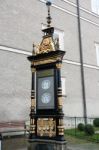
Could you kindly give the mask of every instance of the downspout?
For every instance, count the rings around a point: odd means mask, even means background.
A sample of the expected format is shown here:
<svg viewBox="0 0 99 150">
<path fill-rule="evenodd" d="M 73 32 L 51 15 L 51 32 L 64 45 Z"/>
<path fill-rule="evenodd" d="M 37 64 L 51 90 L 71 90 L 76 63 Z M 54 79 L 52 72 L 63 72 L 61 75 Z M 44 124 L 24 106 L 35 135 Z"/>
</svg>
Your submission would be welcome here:
<svg viewBox="0 0 99 150">
<path fill-rule="evenodd" d="M 77 11 L 78 25 L 78 29 L 79 43 L 80 56 L 81 70 L 81 77 L 82 91 L 83 105 L 83 111 L 84 121 L 86 125 L 87 123 L 87 113 L 86 100 L 85 85 L 85 81 L 84 78 L 85 80 L 84 75 L 83 58 L 83 52 L 82 43 L 81 30 L 81 26 L 80 15 L 80 11 L 79 0 L 77 0 Z"/>
</svg>

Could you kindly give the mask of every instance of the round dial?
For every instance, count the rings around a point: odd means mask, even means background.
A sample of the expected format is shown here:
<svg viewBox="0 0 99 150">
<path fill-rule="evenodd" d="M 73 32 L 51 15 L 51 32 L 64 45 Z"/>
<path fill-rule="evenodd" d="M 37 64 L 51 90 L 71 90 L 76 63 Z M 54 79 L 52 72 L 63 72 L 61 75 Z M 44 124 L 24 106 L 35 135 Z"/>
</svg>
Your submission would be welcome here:
<svg viewBox="0 0 99 150">
<path fill-rule="evenodd" d="M 50 80 L 46 80 L 48 79 L 44 80 L 43 80 L 41 85 L 42 89 L 47 90 L 49 87 L 50 89 L 51 82 L 50 84 Z"/>
<path fill-rule="evenodd" d="M 51 98 L 51 97 L 50 93 L 44 93 L 41 97 L 41 99 L 42 103 L 47 104 L 50 102 Z"/>
</svg>

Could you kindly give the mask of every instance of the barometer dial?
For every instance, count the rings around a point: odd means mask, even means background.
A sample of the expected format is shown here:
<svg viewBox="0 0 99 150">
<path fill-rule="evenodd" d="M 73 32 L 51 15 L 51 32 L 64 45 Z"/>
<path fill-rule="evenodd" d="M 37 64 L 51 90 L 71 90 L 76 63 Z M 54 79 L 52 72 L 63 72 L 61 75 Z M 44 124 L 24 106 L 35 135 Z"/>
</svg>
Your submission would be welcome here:
<svg viewBox="0 0 99 150">
<path fill-rule="evenodd" d="M 43 80 L 41 85 L 42 89 L 46 90 L 50 88 L 51 84 L 50 80 L 46 80 L 48 79 L 44 80 Z"/>
<path fill-rule="evenodd" d="M 51 94 L 49 93 L 44 93 L 41 97 L 41 99 L 42 103 L 47 104 L 51 101 Z"/>
</svg>

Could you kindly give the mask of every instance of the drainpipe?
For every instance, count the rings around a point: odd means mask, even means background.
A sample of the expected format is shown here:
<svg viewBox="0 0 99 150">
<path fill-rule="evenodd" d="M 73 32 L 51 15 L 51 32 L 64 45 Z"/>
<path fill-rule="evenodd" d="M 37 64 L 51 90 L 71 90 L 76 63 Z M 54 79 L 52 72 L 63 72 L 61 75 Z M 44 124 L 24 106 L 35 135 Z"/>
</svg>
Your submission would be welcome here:
<svg viewBox="0 0 99 150">
<path fill-rule="evenodd" d="M 86 100 L 85 85 L 84 74 L 83 59 L 83 52 L 82 43 L 81 30 L 81 26 L 80 15 L 80 11 L 79 0 L 77 0 L 77 11 L 78 25 L 78 29 L 79 43 L 80 56 L 81 70 L 81 77 L 82 91 L 83 105 L 83 111 L 84 121 L 86 125 L 87 123 L 87 115 Z"/>
</svg>

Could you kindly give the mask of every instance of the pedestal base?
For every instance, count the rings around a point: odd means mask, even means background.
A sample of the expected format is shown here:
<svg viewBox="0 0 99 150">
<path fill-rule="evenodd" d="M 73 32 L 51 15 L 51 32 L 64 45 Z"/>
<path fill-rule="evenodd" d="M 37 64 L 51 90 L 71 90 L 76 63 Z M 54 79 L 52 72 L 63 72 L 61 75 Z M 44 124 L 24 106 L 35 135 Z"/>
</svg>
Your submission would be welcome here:
<svg viewBox="0 0 99 150">
<path fill-rule="evenodd" d="M 62 141 L 48 140 L 43 140 L 37 139 L 39 140 L 29 140 L 29 145 L 28 150 L 67 150 L 67 145 L 66 147 L 67 143 L 66 141 Z"/>
</svg>

